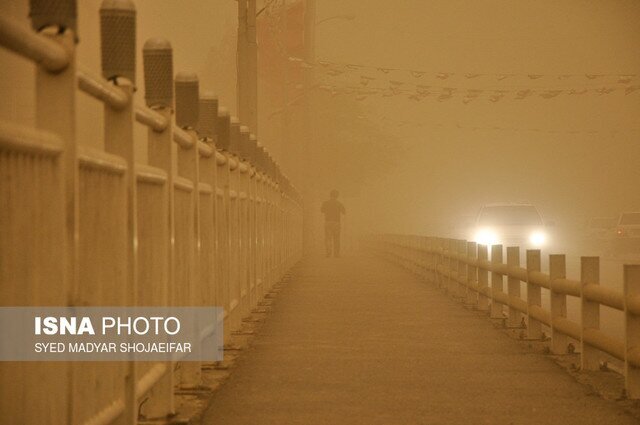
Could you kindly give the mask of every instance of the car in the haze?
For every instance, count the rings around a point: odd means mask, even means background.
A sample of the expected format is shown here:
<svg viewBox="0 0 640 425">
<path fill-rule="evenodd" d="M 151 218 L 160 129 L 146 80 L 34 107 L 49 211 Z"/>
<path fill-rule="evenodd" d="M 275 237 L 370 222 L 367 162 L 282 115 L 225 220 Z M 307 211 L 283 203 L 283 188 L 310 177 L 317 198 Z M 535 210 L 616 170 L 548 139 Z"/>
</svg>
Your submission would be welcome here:
<svg viewBox="0 0 640 425">
<path fill-rule="evenodd" d="M 584 231 L 584 244 L 586 248 L 594 250 L 606 251 L 610 249 L 611 242 L 618 219 L 614 217 L 593 217 L 588 219 Z"/>
<path fill-rule="evenodd" d="M 489 245 L 518 246 L 522 248 L 543 248 L 549 243 L 549 236 L 541 214 L 534 205 L 526 203 L 497 203 L 484 205 L 478 213 L 472 238 L 477 244 Z"/>
<path fill-rule="evenodd" d="M 615 254 L 634 253 L 640 253 L 640 212 L 622 212 L 619 217 L 618 222 L 615 228 L 615 234 L 613 238 L 613 250 Z"/>
<path fill-rule="evenodd" d="M 586 226 L 586 236 L 593 239 L 602 239 L 608 237 L 610 234 L 612 229 L 614 229 L 618 220 L 614 217 L 593 217 L 588 220 Z"/>
</svg>

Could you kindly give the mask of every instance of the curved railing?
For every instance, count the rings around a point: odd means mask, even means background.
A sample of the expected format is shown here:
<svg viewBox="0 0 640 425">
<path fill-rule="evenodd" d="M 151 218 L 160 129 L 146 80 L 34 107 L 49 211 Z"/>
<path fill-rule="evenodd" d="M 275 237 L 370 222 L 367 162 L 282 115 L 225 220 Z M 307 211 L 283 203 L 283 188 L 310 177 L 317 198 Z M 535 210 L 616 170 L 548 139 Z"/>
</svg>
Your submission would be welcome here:
<svg viewBox="0 0 640 425">
<path fill-rule="evenodd" d="M 603 352 L 624 362 L 625 388 L 628 398 L 640 398 L 640 265 L 624 265 L 624 292 L 600 285 L 599 257 L 581 257 L 581 279 L 567 279 L 565 255 L 549 255 L 549 273 L 541 272 L 541 250 L 526 250 L 526 267 L 520 265 L 520 247 L 506 247 L 506 263 L 503 255 L 505 250 L 502 245 L 485 246 L 462 240 L 412 235 L 378 235 L 367 240 L 367 246 L 377 254 L 406 268 L 444 289 L 454 296 L 482 311 L 489 311 L 490 317 L 497 319 L 505 318 L 508 326 L 526 328 L 527 338 L 542 339 L 544 326 L 550 328 L 550 351 L 557 354 L 567 353 L 569 338 L 578 341 L 582 370 L 598 370 Z M 625 338 L 620 339 L 600 329 L 600 306 L 604 306 L 623 312 L 625 317 Z M 567 318 L 567 296 L 580 299 L 580 319 L 577 323 Z M 542 289 L 549 290 L 549 309 L 543 308 Z M 521 298 L 521 281 L 526 283 L 526 299 Z M 507 281 L 506 292 L 504 286 L 505 277 Z"/>
</svg>

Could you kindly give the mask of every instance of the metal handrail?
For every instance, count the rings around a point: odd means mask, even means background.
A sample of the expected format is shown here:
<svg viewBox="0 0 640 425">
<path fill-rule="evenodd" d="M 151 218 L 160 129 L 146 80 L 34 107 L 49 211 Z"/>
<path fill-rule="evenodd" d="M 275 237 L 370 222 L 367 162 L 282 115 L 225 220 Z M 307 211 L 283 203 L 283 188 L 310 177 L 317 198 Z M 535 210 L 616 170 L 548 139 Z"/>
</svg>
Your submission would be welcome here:
<svg viewBox="0 0 640 425">
<path fill-rule="evenodd" d="M 50 39 L 45 35 L 38 33 L 34 33 L 30 28 L 25 27 L 6 17 L 0 15 L 0 44 L 4 47 L 23 57 L 28 59 L 41 66 L 50 72 L 55 73 L 60 72 L 67 68 L 70 63 L 70 55 L 62 45 Z"/>
<path fill-rule="evenodd" d="M 169 125 L 169 121 L 165 117 L 153 110 L 147 107 L 139 106 L 135 106 L 135 115 L 136 121 L 150 128 L 154 131 L 161 133 L 167 129 Z"/>
<path fill-rule="evenodd" d="M 383 235 L 371 241 L 378 252 L 405 267 L 446 287 L 452 283 L 470 294 L 476 294 L 477 298 L 471 298 L 472 302 L 479 302 L 482 295 L 496 304 L 509 307 L 509 319 L 514 311 L 526 315 L 532 321 L 551 327 L 553 350 L 559 349 L 553 342 L 557 335 L 565 335 L 580 342 L 586 347 L 592 347 L 610 355 L 634 367 L 640 367 L 640 349 L 637 341 L 640 335 L 627 332 L 624 342 L 607 334 L 599 329 L 599 318 L 584 318 L 592 310 L 583 311 L 580 323 L 568 319 L 563 310 L 545 310 L 540 304 L 540 299 L 526 300 L 519 297 L 519 289 L 513 294 L 502 289 L 502 277 L 507 277 L 518 282 L 526 282 L 536 288 L 547 288 L 554 297 L 574 296 L 583 300 L 583 306 L 586 302 L 605 306 L 624 312 L 628 320 L 638 320 L 632 317 L 640 317 L 640 294 L 620 292 L 591 282 L 593 274 L 583 275 L 582 280 L 575 280 L 564 277 L 555 277 L 539 270 L 539 250 L 535 261 L 529 269 L 497 260 L 478 259 L 480 251 L 486 258 L 487 248 L 481 251 L 475 243 L 441 238 L 428 238 L 409 235 Z M 627 376 L 627 387 L 632 386 L 634 397 L 640 396 L 636 391 L 640 382 L 633 381 Z M 499 276 L 498 286 L 494 288 L 494 276 Z M 564 276 L 564 259 L 560 271 Z M 461 297 L 469 302 L 469 295 Z M 499 318 L 503 316 L 494 316 L 492 306 L 492 317 Z M 582 261 L 591 261 L 589 256 Z M 632 283 L 626 283 L 626 289 Z"/>
<path fill-rule="evenodd" d="M 93 75 L 86 71 L 79 71 L 77 73 L 78 89 L 103 102 L 116 110 L 122 110 L 130 103 L 131 99 L 124 91 L 103 78 Z"/>
</svg>

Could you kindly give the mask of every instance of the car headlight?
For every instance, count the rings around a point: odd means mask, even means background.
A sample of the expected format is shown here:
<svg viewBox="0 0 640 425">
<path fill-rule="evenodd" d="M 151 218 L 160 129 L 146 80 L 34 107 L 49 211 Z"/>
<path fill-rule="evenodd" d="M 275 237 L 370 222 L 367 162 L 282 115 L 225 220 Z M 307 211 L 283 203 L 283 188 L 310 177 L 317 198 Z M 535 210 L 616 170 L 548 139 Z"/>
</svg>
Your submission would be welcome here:
<svg viewBox="0 0 640 425">
<path fill-rule="evenodd" d="M 545 233 L 540 231 L 532 232 L 529 238 L 530 243 L 535 246 L 539 246 L 544 245 L 546 241 L 546 237 Z"/>
<path fill-rule="evenodd" d="M 498 243 L 498 238 L 497 234 L 489 229 L 482 229 L 475 233 L 474 239 L 477 243 L 483 245 L 494 245 Z"/>
</svg>

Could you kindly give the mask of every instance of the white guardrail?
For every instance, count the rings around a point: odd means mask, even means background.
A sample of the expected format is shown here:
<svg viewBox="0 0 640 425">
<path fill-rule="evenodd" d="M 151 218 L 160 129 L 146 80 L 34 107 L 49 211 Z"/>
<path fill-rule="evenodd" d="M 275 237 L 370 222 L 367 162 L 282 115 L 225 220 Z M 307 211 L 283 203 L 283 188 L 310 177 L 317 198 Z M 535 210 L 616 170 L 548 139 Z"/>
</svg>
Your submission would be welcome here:
<svg viewBox="0 0 640 425">
<path fill-rule="evenodd" d="M 146 106 L 134 106 L 136 11 L 131 0 L 104 0 L 100 11 L 101 23 L 102 76 L 76 71 L 75 50 L 76 41 L 76 0 L 30 0 L 33 31 L 16 24 L 9 18 L 0 16 L 0 45 L 32 61 L 36 67 L 36 130 L 0 121 L 0 306 L 224 306 L 224 343 L 268 290 L 302 256 L 302 198 L 264 148 L 251 133 L 218 104 L 217 97 L 200 92 L 197 75 L 179 72 L 174 81 L 171 44 L 161 39 L 147 40 L 143 49 Z M 81 424 L 136 423 L 139 413 L 149 420 L 175 415 L 174 390 L 201 386 L 201 363 L 192 361 L 176 365 L 166 362 L 1 362 L 0 367 L 0 416 L 5 424 Z M 104 104 L 104 151 L 83 146 L 75 139 L 77 89 Z M 134 142 L 147 144 L 148 164 L 135 163 Z M 149 127 L 147 140 L 133 140 L 135 121 Z"/>
<path fill-rule="evenodd" d="M 502 319 L 507 309 L 506 324 L 511 327 L 523 326 L 529 339 L 543 338 L 543 325 L 551 329 L 550 350 L 556 354 L 566 354 L 570 338 L 578 342 L 582 370 L 598 370 L 602 351 L 624 362 L 625 387 L 627 396 L 634 399 L 640 399 L 640 265 L 624 265 L 624 293 L 600 286 L 600 275 L 599 257 L 581 257 L 581 275 L 579 281 L 566 278 L 565 255 L 549 255 L 549 274 L 541 273 L 541 250 L 526 250 L 526 267 L 520 266 L 520 247 L 506 247 L 506 262 L 503 261 L 504 247 L 500 245 L 487 246 L 461 240 L 411 235 L 377 235 L 366 240 L 367 247 L 376 254 L 402 266 L 479 310 L 489 312 L 491 318 Z M 600 306 L 606 306 L 625 313 L 625 336 L 623 341 L 600 330 Z M 581 303 L 580 323 L 567 319 L 567 296 L 578 297 Z M 550 310 L 544 309 L 542 303 L 542 288 L 549 290 Z M 521 299 L 521 282 L 526 282 L 526 299 Z M 505 276 L 507 281 L 506 293 L 504 286 Z"/>
</svg>

